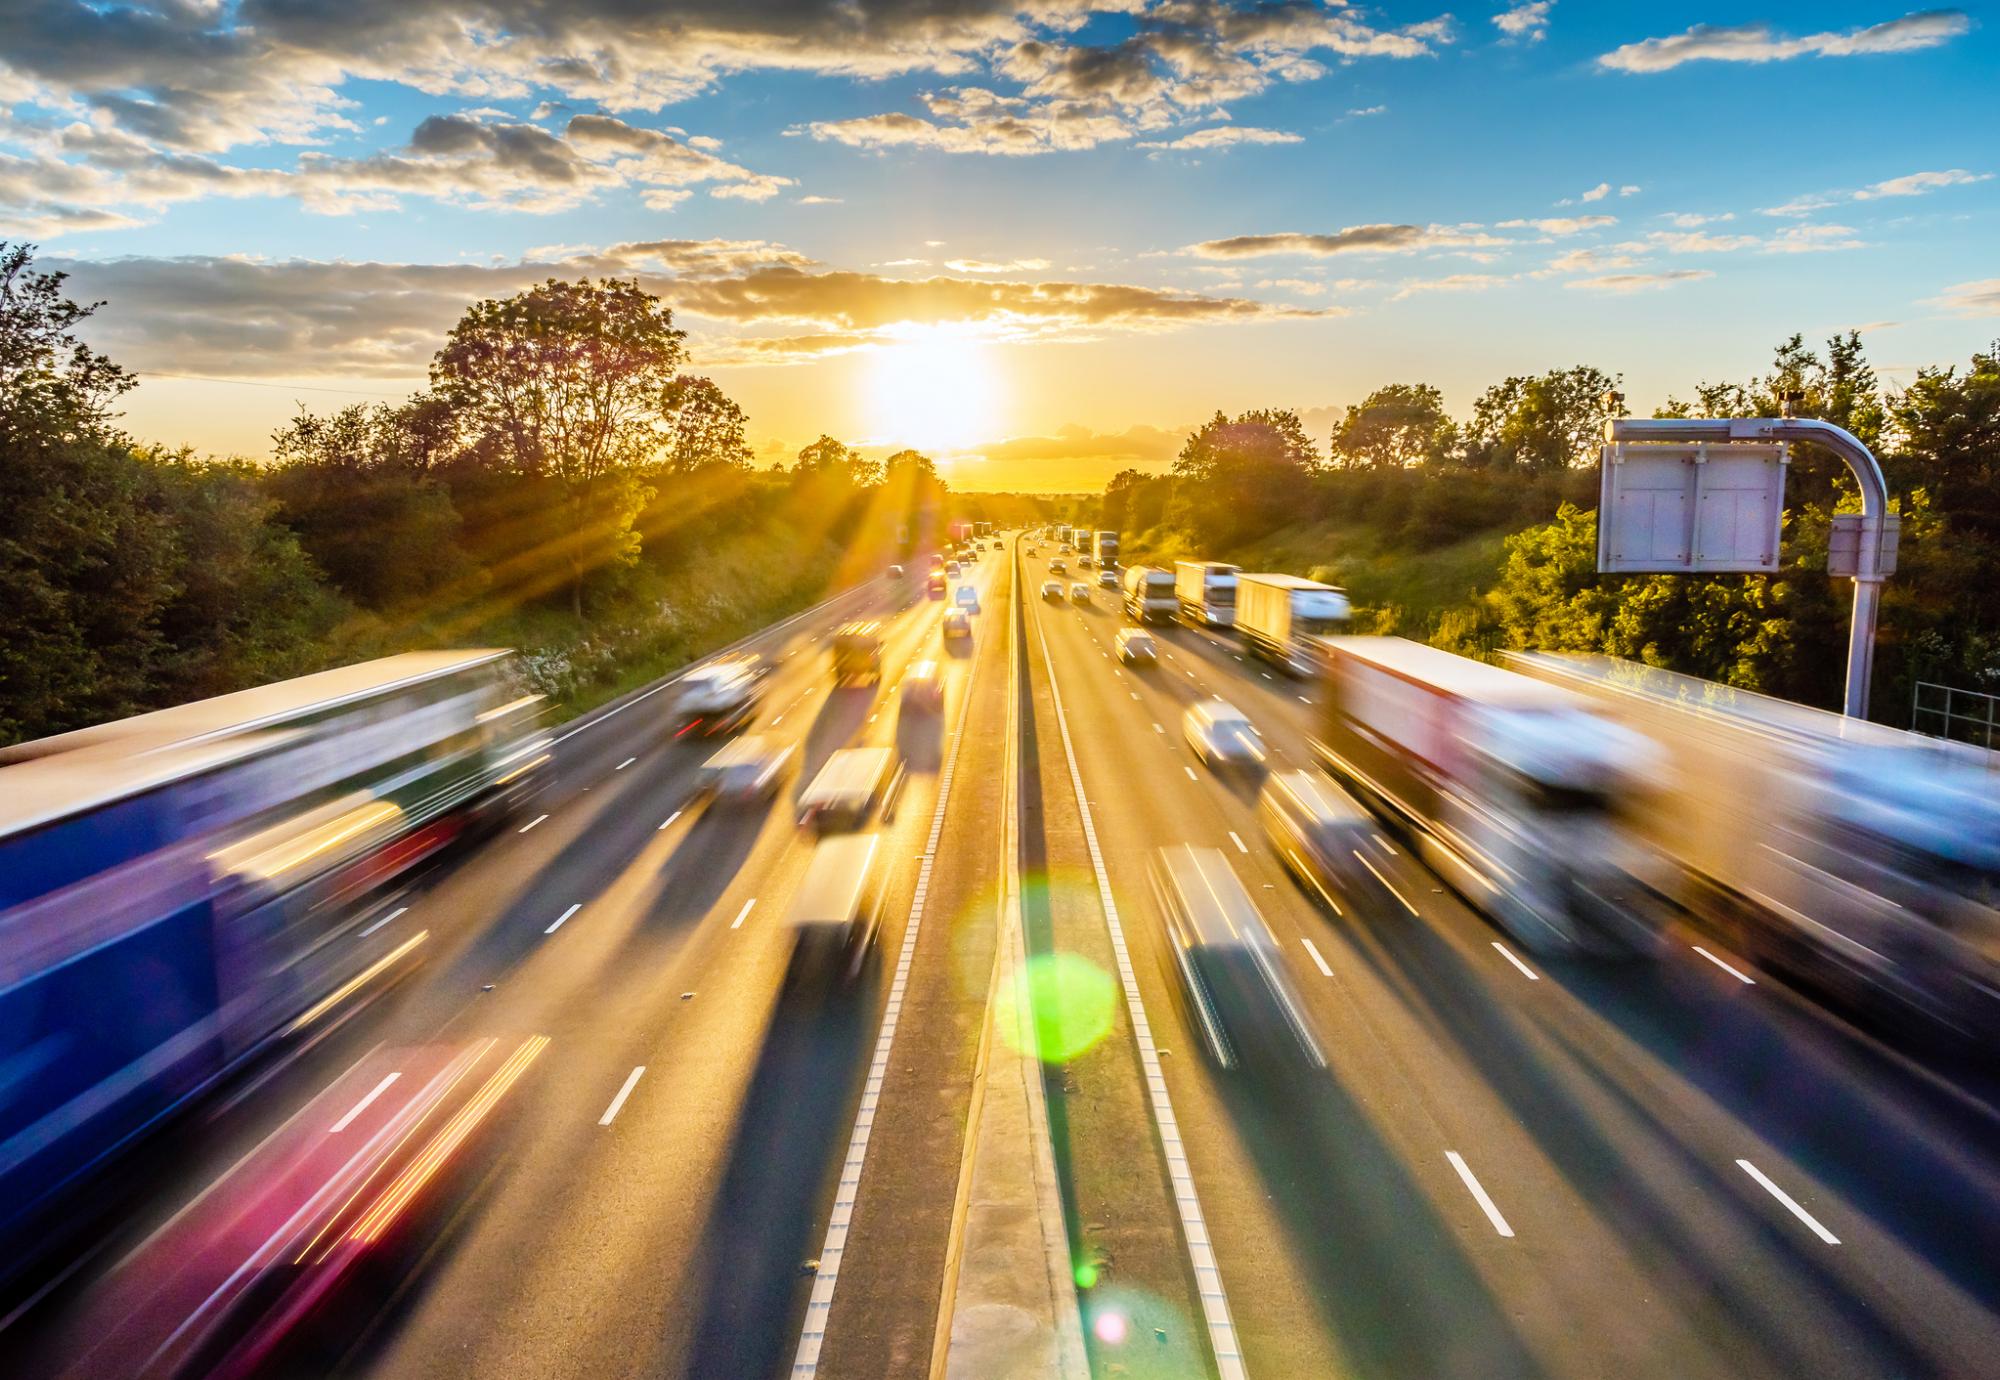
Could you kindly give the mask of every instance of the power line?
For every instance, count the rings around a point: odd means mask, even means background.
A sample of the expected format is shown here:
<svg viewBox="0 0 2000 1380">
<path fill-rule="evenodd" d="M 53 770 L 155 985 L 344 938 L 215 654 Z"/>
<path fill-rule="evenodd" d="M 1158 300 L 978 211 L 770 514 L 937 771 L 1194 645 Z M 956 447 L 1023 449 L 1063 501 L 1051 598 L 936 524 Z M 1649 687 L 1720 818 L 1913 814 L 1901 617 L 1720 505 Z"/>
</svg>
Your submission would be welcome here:
<svg viewBox="0 0 2000 1380">
<path fill-rule="evenodd" d="M 402 393 L 380 392 L 223 377 L 192 375 L 135 369 L 134 374 L 139 377 L 205 382 L 358 396 L 387 398 L 406 396 Z"/>
</svg>

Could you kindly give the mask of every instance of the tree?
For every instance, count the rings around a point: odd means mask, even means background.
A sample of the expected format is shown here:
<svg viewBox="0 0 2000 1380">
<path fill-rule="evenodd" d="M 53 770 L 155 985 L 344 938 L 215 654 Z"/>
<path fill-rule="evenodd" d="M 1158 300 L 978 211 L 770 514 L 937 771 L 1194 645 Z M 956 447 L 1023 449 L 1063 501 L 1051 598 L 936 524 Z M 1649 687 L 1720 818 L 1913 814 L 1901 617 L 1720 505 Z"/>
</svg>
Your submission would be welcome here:
<svg viewBox="0 0 2000 1380">
<path fill-rule="evenodd" d="M 629 280 L 552 280 L 511 297 L 475 303 L 455 326 L 430 367 L 433 385 L 479 435 L 496 439 L 500 451 L 522 475 L 548 475 L 559 483 L 569 528 L 560 553 L 569 566 L 572 612 L 581 617 L 585 575 L 600 566 L 629 564 L 639 552 L 632 522 L 646 495 L 633 480 L 634 469 L 672 442 L 685 333 L 673 327 L 670 309 Z"/>
<path fill-rule="evenodd" d="M 68 275 L 31 271 L 34 246 L 0 241 L 0 455 L 27 446 L 106 436 L 113 403 L 136 383 L 129 373 L 83 344 L 75 331 L 102 303 L 83 305 L 66 299 L 61 289 Z"/>
<path fill-rule="evenodd" d="M 1176 502 L 1190 531 L 1221 549 L 1247 537 L 1268 532 L 1298 513 L 1307 483 L 1319 467 L 1319 459 L 1296 414 L 1286 409 L 1251 410 L 1232 420 L 1220 412 L 1188 438 L 1174 464 Z"/>
<path fill-rule="evenodd" d="M 717 466 L 748 469 L 753 455 L 745 436 L 746 418 L 740 407 L 707 377 L 683 374 L 671 382 L 668 399 L 670 418 L 663 467 L 669 473 L 684 474 Z"/>
<path fill-rule="evenodd" d="M 1603 423 L 1612 415 L 1604 399 L 1618 379 L 1595 368 L 1582 365 L 1537 376 L 1512 377 L 1487 389 L 1476 402 L 1467 459 L 1474 464 L 1548 471 L 1595 464 L 1600 451 Z"/>
<path fill-rule="evenodd" d="M 882 465 L 868 460 L 857 451 L 828 435 L 822 434 L 817 440 L 798 451 L 794 474 L 822 474 L 838 476 L 855 487 L 863 487 L 881 482 Z"/>
<path fill-rule="evenodd" d="M 1457 428 L 1445 412 L 1440 390 L 1428 384 L 1391 384 L 1373 391 L 1359 405 L 1350 405 L 1330 441 L 1330 453 L 1336 467 L 1389 469 L 1442 464 L 1450 458 L 1456 446 Z"/>
</svg>

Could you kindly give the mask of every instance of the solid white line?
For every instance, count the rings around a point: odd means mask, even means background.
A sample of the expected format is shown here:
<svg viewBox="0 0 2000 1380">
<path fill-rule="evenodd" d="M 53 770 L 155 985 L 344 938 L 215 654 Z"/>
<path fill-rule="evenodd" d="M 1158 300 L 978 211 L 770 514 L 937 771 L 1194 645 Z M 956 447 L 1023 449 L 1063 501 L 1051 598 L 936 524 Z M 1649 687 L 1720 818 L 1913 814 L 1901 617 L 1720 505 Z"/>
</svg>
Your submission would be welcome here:
<svg viewBox="0 0 2000 1380">
<path fill-rule="evenodd" d="M 633 1069 L 599 1120 L 599 1126 L 607 1126 L 612 1123 L 636 1085 L 646 1070 L 646 1066 L 642 1065 Z"/>
<path fill-rule="evenodd" d="M 740 928 L 756 903 L 757 898 L 753 897 L 747 900 L 731 924 L 731 930 Z"/>
<path fill-rule="evenodd" d="M 542 822 L 546 820 L 549 816 L 545 813 L 536 818 L 520 828 L 517 832 L 523 834 L 533 829 Z"/>
<path fill-rule="evenodd" d="M 1248 1380 L 1230 1309 L 1143 1002 L 1091 814 L 1045 634 L 1037 618 L 1036 631 L 1048 672 L 1050 693 L 1104 915 L 1159 1136 L 1211 1346 L 1221 1380 Z"/>
<path fill-rule="evenodd" d="M 1446 1151 L 1447 1156 L 1461 1180 L 1480 1206 L 1499 1235 L 1510 1238 L 1514 1236 L 1514 1232 L 1461 1156 L 1455 1151 Z"/>
<path fill-rule="evenodd" d="M 1197 781 L 1200 779 L 1192 768 L 1184 766 L 1184 770 L 1191 781 Z"/>
<path fill-rule="evenodd" d="M 1406 899 L 1393 883 L 1357 850 L 1351 850 L 1354 857 L 1364 865 L 1376 878 L 1404 907 L 1413 916 L 1420 916 L 1417 908 Z"/>
<path fill-rule="evenodd" d="M 664 830 L 675 822 L 682 815 L 683 811 L 677 809 L 658 827 L 655 832 Z"/>
<path fill-rule="evenodd" d="M 1323 976 L 1331 978 L 1334 974 L 1321 953 L 1311 939 L 1302 936 L 1302 943 Z"/>
<path fill-rule="evenodd" d="M 402 906 L 393 910 L 361 931 L 359 937 L 368 937 L 407 911 L 410 907 Z"/>
<path fill-rule="evenodd" d="M 1493 947 L 1510 963 L 1531 981 L 1539 980 L 1538 974 L 1534 972 L 1519 958 L 1515 955 L 1503 944 L 1498 941 L 1493 941 Z"/>
<path fill-rule="evenodd" d="M 572 905 L 566 910 L 549 926 L 545 930 L 545 934 L 553 934 L 570 918 L 581 908 L 580 902 Z"/>
<path fill-rule="evenodd" d="M 400 1071 L 393 1071 L 388 1074 L 369 1092 L 344 1115 L 329 1128 L 330 1133 L 338 1133 L 344 1130 L 400 1077 Z"/>
<path fill-rule="evenodd" d="M 636 762 L 636 757 L 628 757 L 613 770 L 621 771 Z"/>
<path fill-rule="evenodd" d="M 1755 985 L 1755 980 L 1700 945 L 1694 945 L 1694 951 L 1712 963 L 1726 971 L 1746 985 Z"/>
<path fill-rule="evenodd" d="M 1241 852 L 1247 854 L 1249 850 L 1241 838 L 1233 831 L 1228 831 L 1228 836 L 1239 850 Z"/>
<path fill-rule="evenodd" d="M 1820 1238 L 1824 1243 L 1837 1246 L 1841 1242 L 1805 1209 L 1751 1162 L 1740 1158 L 1735 1162 Z"/>
</svg>

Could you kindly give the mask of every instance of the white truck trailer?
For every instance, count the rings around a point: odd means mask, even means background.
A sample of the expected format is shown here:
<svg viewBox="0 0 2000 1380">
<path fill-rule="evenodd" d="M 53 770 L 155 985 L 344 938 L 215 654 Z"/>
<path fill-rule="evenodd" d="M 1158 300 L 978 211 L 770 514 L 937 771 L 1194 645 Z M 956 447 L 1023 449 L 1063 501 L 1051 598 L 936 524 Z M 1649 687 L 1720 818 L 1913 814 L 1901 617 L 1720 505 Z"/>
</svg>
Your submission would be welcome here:
<svg viewBox="0 0 2000 1380">
<path fill-rule="evenodd" d="M 1344 589 L 1285 574 L 1243 574 L 1237 576 L 1235 625 L 1249 649 L 1298 675 L 1312 675 L 1319 664 L 1314 648 L 1317 640 L 1343 632 L 1352 609 Z"/>
<path fill-rule="evenodd" d="M 1133 565 L 1125 569 L 1121 582 L 1124 613 L 1136 623 L 1172 620 L 1177 608 L 1173 575 L 1164 569 Z"/>
<path fill-rule="evenodd" d="M 1648 781 L 1659 754 L 1640 735 L 1616 723 L 1580 694 L 1520 674 L 1396 637 L 1337 637 L 1320 644 L 1325 655 L 1323 723 L 1313 746 L 1322 764 L 1404 832 L 1420 855 L 1452 886 L 1527 947 L 1542 953 L 1627 951 L 1651 946 L 1659 912 L 1632 873 L 1637 851 L 1619 824 L 1621 805 Z"/>
<path fill-rule="evenodd" d="M 1175 591 L 1179 613 L 1184 620 L 1199 626 L 1226 628 L 1234 626 L 1239 567 L 1225 562 L 1203 561 L 1181 561 L 1174 568 Z"/>
</svg>

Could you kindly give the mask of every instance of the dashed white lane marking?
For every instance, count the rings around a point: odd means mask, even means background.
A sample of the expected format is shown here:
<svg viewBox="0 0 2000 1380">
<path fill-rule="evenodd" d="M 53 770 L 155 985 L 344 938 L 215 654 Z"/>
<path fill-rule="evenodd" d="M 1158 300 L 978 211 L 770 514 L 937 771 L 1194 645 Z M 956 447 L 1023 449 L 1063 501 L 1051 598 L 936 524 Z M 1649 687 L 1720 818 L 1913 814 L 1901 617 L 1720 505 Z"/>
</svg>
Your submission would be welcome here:
<svg viewBox="0 0 2000 1380">
<path fill-rule="evenodd" d="M 658 827 L 656 831 L 662 831 L 674 823 L 682 814 L 684 811 L 677 809 Z"/>
<path fill-rule="evenodd" d="M 1493 947 L 1512 965 L 1531 981 L 1539 980 L 1538 974 L 1531 970 L 1525 963 L 1503 944 L 1498 941 L 1493 941 Z"/>
<path fill-rule="evenodd" d="M 1398 851 L 1384 835 L 1378 832 L 1374 836 L 1376 843 L 1392 856 L 1399 856 Z"/>
<path fill-rule="evenodd" d="M 1755 985 L 1755 980 L 1702 946 L 1696 944 L 1693 948 L 1696 953 L 1730 974 L 1746 985 Z"/>
<path fill-rule="evenodd" d="M 581 909 L 580 902 L 572 905 L 566 910 L 549 926 L 545 930 L 545 934 L 554 934 L 570 918 Z"/>
<path fill-rule="evenodd" d="M 1045 634 L 1037 620 L 1036 631 L 1049 677 L 1049 687 L 1084 834 L 1142 1068 L 1210 1340 L 1221 1380 L 1247 1380 L 1247 1371 L 1239 1349 L 1230 1309 L 1180 1132 L 1122 928 L 1073 745 Z"/>
<path fill-rule="evenodd" d="M 521 834 L 528 832 L 546 820 L 549 816 L 545 813 L 532 820 L 520 828 L 517 832 Z"/>
<path fill-rule="evenodd" d="M 1298 695 L 1296 698 L 1303 704 L 1310 706 L 1313 703 L 1311 699 L 1303 695 Z"/>
<path fill-rule="evenodd" d="M 1141 697 L 1138 692 L 1131 692 L 1131 698 L 1138 701 Z"/>
<path fill-rule="evenodd" d="M 1228 831 L 1228 836 L 1236 846 L 1240 852 L 1247 854 L 1249 850 L 1238 834 L 1233 831 Z"/>
<path fill-rule="evenodd" d="M 747 900 L 730 925 L 731 930 L 739 929 L 755 905 L 757 898 L 753 897 Z"/>
<path fill-rule="evenodd" d="M 1192 768 L 1184 766 L 1184 770 L 1191 781 L 1197 781 L 1200 779 Z"/>
<path fill-rule="evenodd" d="M 633 1069 L 599 1120 L 599 1126 L 607 1126 L 612 1123 L 645 1071 L 645 1066 L 641 1065 Z"/>
<path fill-rule="evenodd" d="M 359 937 L 366 937 L 374 933 L 406 912 L 410 908 L 403 906 L 393 910 L 361 931 Z"/>
<path fill-rule="evenodd" d="M 1314 963 L 1322 975 L 1329 978 L 1333 977 L 1333 972 L 1321 953 L 1311 939 L 1302 937 L 1302 942 Z"/>
<path fill-rule="evenodd" d="M 1163 733 L 1164 729 L 1162 725 L 1155 721 L 1152 725 L 1153 730 L 1157 733 Z"/>
<path fill-rule="evenodd" d="M 1803 1207 L 1753 1164 L 1746 1159 L 1738 1158 L 1736 1163 L 1824 1242 L 1831 1245 L 1839 1245 L 1840 1241 Z"/>
<path fill-rule="evenodd" d="M 329 1128 L 331 1134 L 342 1132 L 399 1079 L 401 1071 L 393 1071 L 388 1074 L 364 1096 L 345 1114 Z"/>
<path fill-rule="evenodd" d="M 1463 1183 L 1481 1208 L 1498 1234 L 1510 1238 L 1515 1234 L 1490 1197 L 1458 1152 L 1447 1150 L 1446 1155 Z"/>
<path fill-rule="evenodd" d="M 1268 672 L 1260 672 L 1261 677 L 1269 681 L 1273 679 L 1273 678 Z"/>
<path fill-rule="evenodd" d="M 621 771 L 633 764 L 637 760 L 636 757 L 628 757 L 614 768 L 615 771 Z"/>
<path fill-rule="evenodd" d="M 1353 855 L 1403 906 L 1413 917 L 1420 914 L 1415 906 L 1409 902 L 1387 877 L 1357 850 L 1351 850 Z"/>
</svg>

